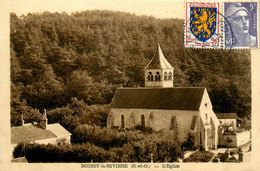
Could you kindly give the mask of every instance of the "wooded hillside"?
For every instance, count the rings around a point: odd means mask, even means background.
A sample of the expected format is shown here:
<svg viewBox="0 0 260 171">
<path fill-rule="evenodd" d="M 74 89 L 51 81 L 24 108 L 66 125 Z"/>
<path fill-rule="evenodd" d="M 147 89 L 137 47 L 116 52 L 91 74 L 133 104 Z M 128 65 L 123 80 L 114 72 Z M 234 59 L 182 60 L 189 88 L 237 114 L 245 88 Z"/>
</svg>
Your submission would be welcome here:
<svg viewBox="0 0 260 171">
<path fill-rule="evenodd" d="M 144 86 L 144 78 L 143 69 L 154 55 L 156 48 L 156 42 L 160 43 L 164 55 L 175 69 L 174 82 L 174 87 L 195 87 L 202 86 L 207 88 L 214 107 L 214 112 L 235 112 L 240 116 L 250 117 L 251 111 L 251 74 L 250 51 L 244 50 L 234 50 L 220 62 L 212 65 L 204 65 L 193 60 L 186 53 L 183 46 L 183 20 L 175 19 L 157 19 L 153 17 L 141 16 L 121 12 L 101 11 L 86 11 L 69 15 L 65 13 L 55 13 L 31 14 L 21 16 L 11 13 L 10 39 L 11 51 L 11 124 L 16 126 L 22 113 L 30 113 L 33 117 L 39 108 L 40 112 L 45 108 L 52 111 L 69 105 L 73 115 L 83 112 L 71 107 L 72 99 L 82 100 L 81 102 L 88 105 L 102 105 L 110 103 L 117 87 L 134 87 Z M 212 59 L 227 53 L 222 50 L 194 50 L 193 55 L 198 58 L 203 56 L 205 52 L 212 55 Z"/>
</svg>

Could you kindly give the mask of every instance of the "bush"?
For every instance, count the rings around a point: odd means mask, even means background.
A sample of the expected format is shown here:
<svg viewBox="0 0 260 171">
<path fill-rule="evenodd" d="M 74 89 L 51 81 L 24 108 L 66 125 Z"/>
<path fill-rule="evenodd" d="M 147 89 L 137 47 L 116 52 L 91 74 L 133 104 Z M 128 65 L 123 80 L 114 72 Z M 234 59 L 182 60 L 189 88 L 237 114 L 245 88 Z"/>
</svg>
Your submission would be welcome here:
<svg viewBox="0 0 260 171">
<path fill-rule="evenodd" d="M 182 161 L 184 162 L 208 162 L 213 158 L 214 154 L 214 153 L 206 151 L 198 151 L 192 154 L 187 158 Z"/>
<path fill-rule="evenodd" d="M 152 128 L 150 127 L 145 127 L 141 125 L 139 125 L 135 126 L 136 131 L 137 130 L 140 130 L 145 133 L 153 133 L 154 132 Z"/>
<path fill-rule="evenodd" d="M 156 162 L 173 162 L 178 161 L 178 158 L 183 158 L 183 153 L 181 150 L 179 145 L 171 141 L 161 140 L 154 140 L 150 137 L 149 137 L 144 140 L 138 141 L 139 142 L 134 142 L 127 144 L 120 148 L 115 148 L 110 150 L 116 153 L 116 162 L 150 162 L 151 160 L 151 154 L 153 154 L 153 161 Z"/>
<path fill-rule="evenodd" d="M 194 137 L 191 135 L 189 135 L 188 138 L 181 146 L 182 149 L 194 150 L 198 148 L 199 147 L 195 147 L 194 144 Z"/>
<path fill-rule="evenodd" d="M 12 154 L 13 158 L 24 157 L 24 148 L 25 144 L 24 146 L 25 143 L 20 143 L 15 146 Z"/>
<path fill-rule="evenodd" d="M 27 144 L 25 145 L 26 153 L 26 157 L 29 162 L 91 162 L 92 159 L 94 163 L 95 162 L 107 162 L 112 161 L 114 157 L 115 159 L 115 155 L 113 152 L 107 151 L 101 148 L 89 143 L 85 143 L 87 144 L 61 145 L 59 146 L 50 144 L 46 145 L 34 144 Z"/>
<path fill-rule="evenodd" d="M 105 148 L 103 149 L 108 149 L 112 147 L 121 147 L 125 144 L 132 141 L 136 141 L 141 140 L 145 138 L 145 135 L 137 133 L 136 131 L 122 132 L 118 132 L 118 130 L 115 130 L 107 128 L 103 128 L 96 126 L 85 125 L 81 125 L 76 128 L 73 133 L 71 138 L 71 142 L 74 143 L 85 143 L 87 142 L 95 144 L 97 146 Z"/>
</svg>

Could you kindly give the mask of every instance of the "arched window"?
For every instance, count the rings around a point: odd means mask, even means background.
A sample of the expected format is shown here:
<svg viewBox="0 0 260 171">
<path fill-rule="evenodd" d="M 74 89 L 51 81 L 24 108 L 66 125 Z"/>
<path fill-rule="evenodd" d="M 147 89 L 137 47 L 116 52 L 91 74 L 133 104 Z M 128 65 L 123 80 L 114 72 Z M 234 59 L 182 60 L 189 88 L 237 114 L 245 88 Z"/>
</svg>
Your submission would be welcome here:
<svg viewBox="0 0 260 171">
<path fill-rule="evenodd" d="M 124 128 L 125 126 L 124 119 L 124 115 L 122 113 L 121 118 L 121 128 Z"/>
<path fill-rule="evenodd" d="M 172 116 L 170 125 L 170 129 L 174 129 L 175 125 L 176 117 L 174 116 Z"/>
<path fill-rule="evenodd" d="M 148 81 L 151 81 L 151 77 L 152 73 L 150 72 L 149 72 L 147 77 Z"/>
<path fill-rule="evenodd" d="M 145 116 L 143 115 L 141 115 L 141 127 L 144 128 L 145 128 Z"/>
<path fill-rule="evenodd" d="M 164 81 L 167 81 L 167 76 L 168 78 L 167 73 L 168 72 L 165 72 L 164 75 Z"/>
<path fill-rule="evenodd" d="M 172 72 L 169 72 L 168 76 L 168 80 L 171 81 L 172 79 Z"/>
<path fill-rule="evenodd" d="M 151 75 L 151 81 L 153 81 L 153 75 Z"/>
<path fill-rule="evenodd" d="M 160 73 L 158 72 L 156 72 L 155 79 L 155 81 L 160 81 Z"/>
<path fill-rule="evenodd" d="M 155 119 L 154 118 L 153 113 L 150 113 L 149 118 L 151 120 Z"/>
</svg>

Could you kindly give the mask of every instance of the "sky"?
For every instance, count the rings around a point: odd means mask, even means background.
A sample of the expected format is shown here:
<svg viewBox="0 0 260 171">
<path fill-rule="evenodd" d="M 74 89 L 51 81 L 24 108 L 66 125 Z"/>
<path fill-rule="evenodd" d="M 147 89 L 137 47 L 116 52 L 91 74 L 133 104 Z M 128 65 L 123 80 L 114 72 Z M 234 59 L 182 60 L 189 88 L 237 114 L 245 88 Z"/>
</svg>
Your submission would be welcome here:
<svg viewBox="0 0 260 171">
<path fill-rule="evenodd" d="M 151 15 L 158 18 L 179 18 L 183 19 L 184 15 L 183 6 L 184 4 L 182 0 L 14 0 L 8 1 L 6 0 L 7 5 L 10 12 L 14 12 L 19 16 L 23 14 L 26 15 L 30 12 L 32 13 L 35 12 L 41 13 L 45 11 L 52 12 L 65 12 L 69 14 L 72 12 L 88 10 L 94 10 L 96 9 L 101 10 L 105 9 L 108 10 L 121 11 L 133 13 L 137 15 L 146 15 L 150 16 Z"/>
</svg>

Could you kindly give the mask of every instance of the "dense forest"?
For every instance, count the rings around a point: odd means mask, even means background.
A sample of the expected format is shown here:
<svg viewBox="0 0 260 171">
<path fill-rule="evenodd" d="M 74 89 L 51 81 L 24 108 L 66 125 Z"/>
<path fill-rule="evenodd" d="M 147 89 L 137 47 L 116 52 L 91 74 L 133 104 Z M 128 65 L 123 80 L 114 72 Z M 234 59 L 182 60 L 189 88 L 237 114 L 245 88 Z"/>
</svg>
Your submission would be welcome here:
<svg viewBox="0 0 260 171">
<path fill-rule="evenodd" d="M 157 43 L 160 43 L 164 55 L 174 68 L 174 87 L 196 87 L 200 86 L 207 87 L 215 112 L 236 112 L 239 116 L 250 118 L 251 114 L 251 75 L 250 50 L 232 50 L 227 56 L 217 63 L 206 65 L 194 61 L 186 52 L 183 45 L 183 27 L 184 21 L 179 19 L 158 19 L 153 17 L 132 15 L 128 13 L 96 10 L 73 13 L 69 15 L 65 13 L 53 13 L 45 12 L 41 14 L 36 13 L 19 16 L 13 13 L 10 14 L 11 88 L 11 122 L 12 126 L 21 124 L 21 115 L 23 114 L 26 122 L 39 119 L 41 113 L 45 107 L 50 122 L 59 122 L 71 131 L 81 124 L 89 124 L 101 126 L 106 126 L 106 118 L 110 103 L 117 87 L 139 87 L 144 86 L 144 78 L 143 69 L 152 58 L 156 50 Z M 227 53 L 226 50 L 202 50 L 190 49 L 188 53 L 197 58 L 207 55 L 214 60 Z"/>
</svg>

